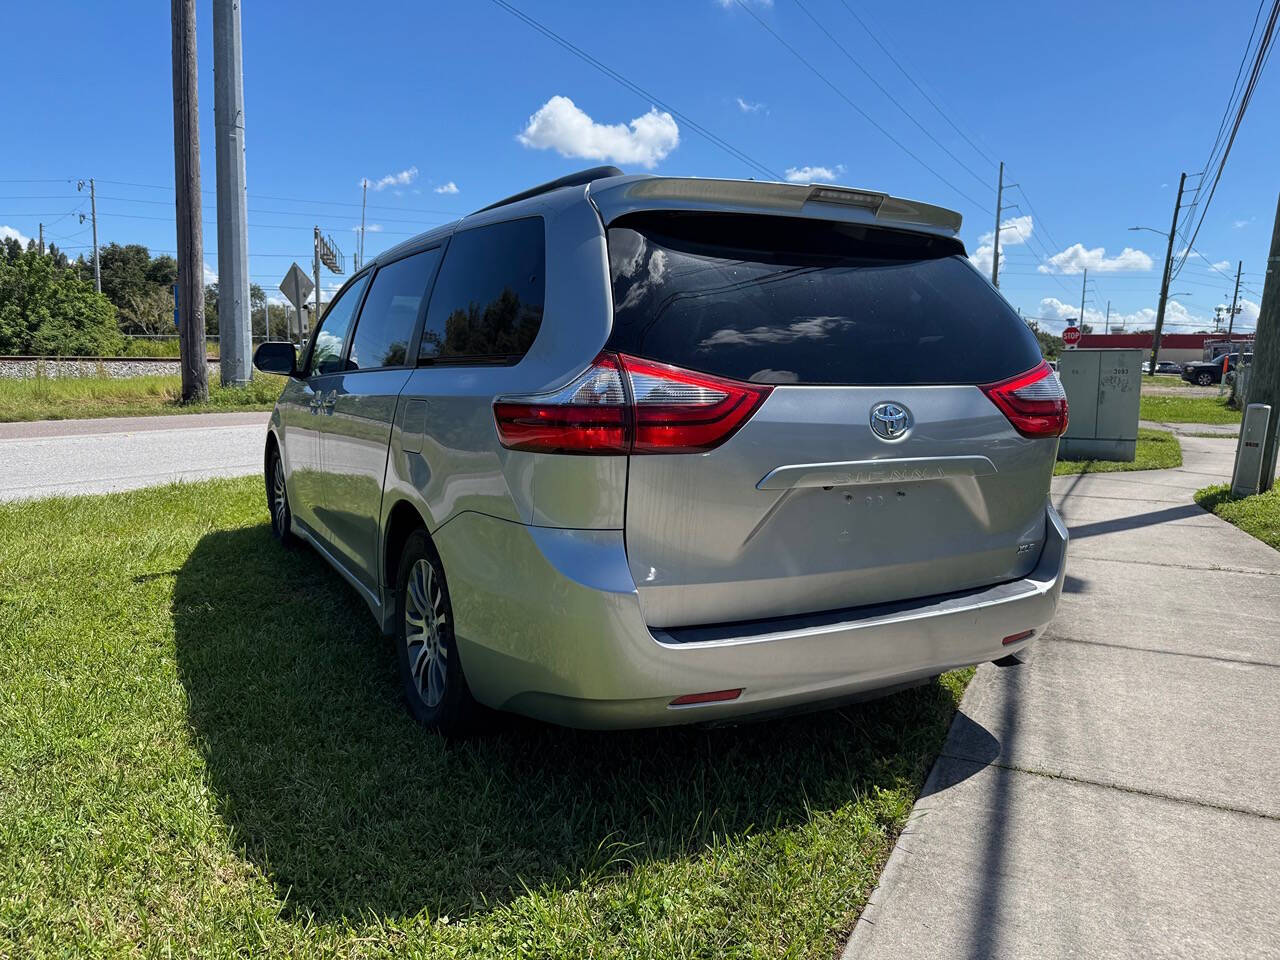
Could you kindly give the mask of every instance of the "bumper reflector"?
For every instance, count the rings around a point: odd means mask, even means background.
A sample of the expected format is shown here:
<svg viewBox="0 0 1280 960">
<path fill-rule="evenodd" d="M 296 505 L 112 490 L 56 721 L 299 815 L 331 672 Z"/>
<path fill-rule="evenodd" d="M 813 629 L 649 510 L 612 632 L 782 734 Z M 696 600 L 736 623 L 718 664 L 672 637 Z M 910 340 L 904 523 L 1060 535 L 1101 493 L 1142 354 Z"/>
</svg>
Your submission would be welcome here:
<svg viewBox="0 0 1280 960">
<path fill-rule="evenodd" d="M 1036 632 L 1033 630 L 1026 630 L 1015 634 L 1004 637 L 1002 641 L 1002 645 L 1009 645 L 1030 638 Z"/>
<path fill-rule="evenodd" d="M 682 695 L 672 700 L 668 706 L 684 706 L 735 700 L 741 695 L 743 688 Z"/>
</svg>

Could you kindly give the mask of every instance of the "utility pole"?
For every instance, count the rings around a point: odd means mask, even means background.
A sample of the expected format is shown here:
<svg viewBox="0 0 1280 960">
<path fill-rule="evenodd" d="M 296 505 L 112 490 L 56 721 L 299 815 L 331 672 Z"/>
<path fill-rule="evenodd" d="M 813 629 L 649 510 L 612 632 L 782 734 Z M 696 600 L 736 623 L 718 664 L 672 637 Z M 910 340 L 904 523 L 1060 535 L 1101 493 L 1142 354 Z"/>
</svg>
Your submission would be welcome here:
<svg viewBox="0 0 1280 960">
<path fill-rule="evenodd" d="M 101 277 L 99 257 L 96 209 L 96 192 L 94 179 L 90 178 L 87 182 L 90 190 L 93 256 L 95 292 L 101 293 Z M 82 191 L 87 181 L 81 180 L 77 184 L 77 190 Z M 78 220 L 83 223 L 85 218 L 82 212 Z"/>
<path fill-rule="evenodd" d="M 195 0 L 171 0 L 175 184 L 179 302 L 184 306 L 181 317 L 180 346 L 183 404 L 204 402 L 208 395 L 204 305 L 202 225 L 201 205 Z"/>
<path fill-rule="evenodd" d="M 44 236 L 43 229 L 43 223 L 39 223 L 38 228 L 39 233 L 38 246 L 38 251 L 41 256 L 43 256 L 45 252 Z"/>
<path fill-rule="evenodd" d="M 314 228 L 313 242 L 314 250 L 313 272 L 314 280 L 314 300 L 315 306 L 312 327 L 319 323 L 320 317 L 321 302 L 320 279 L 320 254 L 321 232 L 317 224 Z M 301 334 L 301 313 L 299 313 L 300 336 Z"/>
<path fill-rule="evenodd" d="M 1183 172 L 1180 177 L 1179 185 L 1173 213 L 1159 297 L 1148 374 L 1153 376 L 1160 346 L 1171 275 L 1173 246 L 1176 233 L 1178 217 L 1181 207 L 1181 200 L 1184 191 L 1187 174 Z"/>
<path fill-rule="evenodd" d="M 1104 322 L 1104 333 L 1109 334 L 1112 332 L 1109 324 L 1110 302 L 1108 299 L 1106 302 L 1106 318 Z"/>
<path fill-rule="evenodd" d="M 1234 318 L 1239 309 L 1237 304 L 1242 271 L 1242 259 L 1238 264 L 1237 274 L 1231 307 L 1228 317 L 1228 341 L 1230 342 L 1233 330 Z"/>
<path fill-rule="evenodd" d="M 1000 239 L 1003 185 L 1003 160 L 999 164 L 999 174 L 997 194 L 997 201 L 995 209 L 995 224 L 993 238 L 993 246 L 992 283 L 997 289 L 999 285 L 998 279 L 1000 247 Z"/>
<path fill-rule="evenodd" d="M 1280 202 L 1278 202 L 1269 255 L 1267 262 L 1261 306 L 1255 334 L 1253 365 L 1248 388 L 1248 402 L 1269 404 L 1271 408 L 1263 449 L 1260 492 L 1269 491 L 1274 484 L 1277 462 L 1277 443 L 1280 438 Z"/>
<path fill-rule="evenodd" d="M 221 383 L 225 385 L 248 383 L 251 379 L 252 326 L 248 266 L 243 87 L 240 0 L 213 0 L 213 23 L 215 143 L 219 293 L 218 328 Z"/>
<path fill-rule="evenodd" d="M 1083 334 L 1083 328 L 1085 321 L 1085 305 L 1087 286 L 1087 268 L 1083 268 L 1082 293 L 1080 316 L 1081 331 Z"/>
<path fill-rule="evenodd" d="M 356 269 L 358 270 L 364 261 L 364 245 L 366 225 L 365 215 L 367 196 L 367 190 L 368 182 L 367 178 L 362 178 L 362 212 L 358 254 Z"/>
</svg>

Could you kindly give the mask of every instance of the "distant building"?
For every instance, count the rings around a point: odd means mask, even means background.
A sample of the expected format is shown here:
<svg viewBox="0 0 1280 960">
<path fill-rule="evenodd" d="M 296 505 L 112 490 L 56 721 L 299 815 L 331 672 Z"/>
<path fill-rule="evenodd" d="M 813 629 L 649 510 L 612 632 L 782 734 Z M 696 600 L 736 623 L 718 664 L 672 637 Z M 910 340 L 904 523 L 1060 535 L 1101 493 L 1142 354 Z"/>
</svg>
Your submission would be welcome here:
<svg viewBox="0 0 1280 960">
<path fill-rule="evenodd" d="M 1200 333 L 1190 334 L 1164 333 L 1161 339 L 1161 346 L 1157 360 L 1184 363 L 1210 359 L 1228 352 L 1229 343 L 1225 334 Z M 1123 334 L 1082 334 L 1079 346 L 1085 348 L 1138 348 L 1150 352 L 1154 335 L 1149 333 Z M 1231 335 L 1230 343 L 1253 342 L 1253 332 Z"/>
</svg>

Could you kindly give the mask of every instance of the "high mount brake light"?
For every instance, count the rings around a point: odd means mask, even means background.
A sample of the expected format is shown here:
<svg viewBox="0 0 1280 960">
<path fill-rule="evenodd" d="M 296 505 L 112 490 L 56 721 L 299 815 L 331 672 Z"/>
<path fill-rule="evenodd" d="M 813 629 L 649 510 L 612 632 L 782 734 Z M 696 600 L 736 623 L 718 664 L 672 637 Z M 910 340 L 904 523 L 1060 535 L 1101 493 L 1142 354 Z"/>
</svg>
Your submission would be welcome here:
<svg viewBox="0 0 1280 960">
<path fill-rule="evenodd" d="M 773 387 L 744 383 L 624 355 L 602 351 L 584 373 L 558 391 L 538 396 L 500 397 L 494 402 L 494 416 L 501 443 L 509 449 L 553 453 L 592 454 L 635 454 L 704 452 L 722 444 L 746 422 L 769 394 Z"/>
<path fill-rule="evenodd" d="M 1000 382 L 980 387 L 1022 436 L 1033 438 L 1057 437 L 1064 433 L 1068 424 L 1068 406 L 1065 393 L 1055 372 L 1043 361 L 1033 369 Z"/>
</svg>

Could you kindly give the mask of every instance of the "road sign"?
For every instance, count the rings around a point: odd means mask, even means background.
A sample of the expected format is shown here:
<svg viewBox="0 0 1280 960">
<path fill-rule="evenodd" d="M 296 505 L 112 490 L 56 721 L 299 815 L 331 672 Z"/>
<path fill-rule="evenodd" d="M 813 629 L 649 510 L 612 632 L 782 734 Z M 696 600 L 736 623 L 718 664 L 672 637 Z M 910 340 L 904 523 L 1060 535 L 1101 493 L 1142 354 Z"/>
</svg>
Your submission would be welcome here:
<svg viewBox="0 0 1280 960">
<path fill-rule="evenodd" d="M 317 254 L 320 261 L 332 272 L 336 274 L 343 274 L 342 254 L 331 236 L 324 237 L 317 236 Z"/>
<path fill-rule="evenodd" d="M 1067 347 L 1072 348 L 1076 347 L 1080 341 L 1081 337 L 1081 332 L 1079 328 L 1074 326 L 1068 326 L 1064 331 L 1062 337 L 1064 343 Z"/>
<path fill-rule="evenodd" d="M 313 282 L 295 261 L 280 284 L 279 288 L 296 310 L 301 311 L 314 287 Z"/>
</svg>

